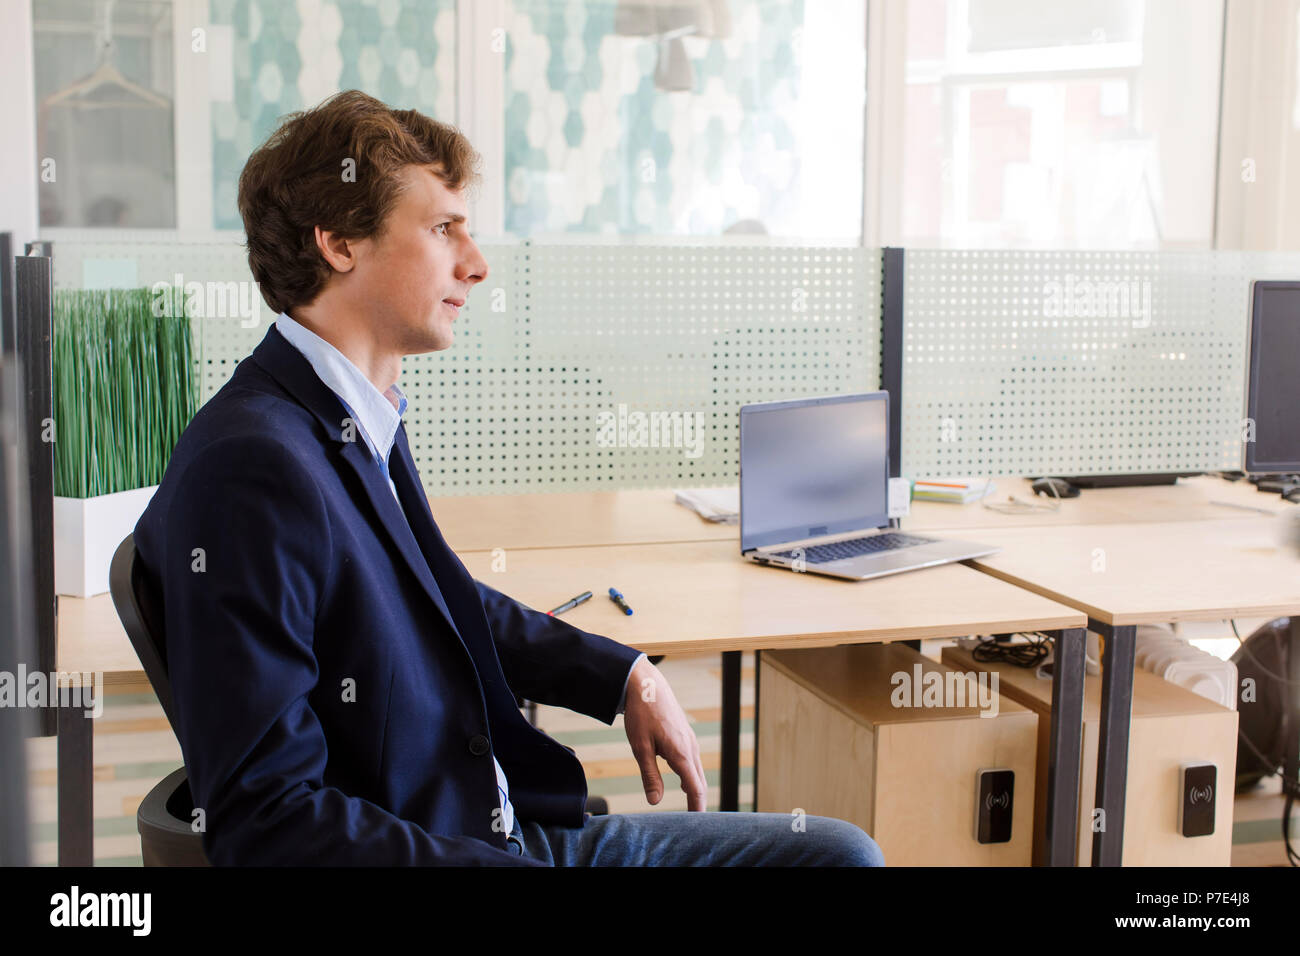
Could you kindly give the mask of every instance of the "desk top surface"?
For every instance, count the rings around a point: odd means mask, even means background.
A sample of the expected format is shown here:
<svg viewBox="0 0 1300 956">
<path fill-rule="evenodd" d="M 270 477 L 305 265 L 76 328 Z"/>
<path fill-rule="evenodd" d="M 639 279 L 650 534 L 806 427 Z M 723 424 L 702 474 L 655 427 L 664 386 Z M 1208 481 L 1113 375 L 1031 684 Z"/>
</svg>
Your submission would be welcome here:
<svg viewBox="0 0 1300 956">
<path fill-rule="evenodd" d="M 1004 549 L 973 564 L 990 574 L 1087 612 L 1092 618 L 1115 625 L 1218 620 L 1240 617 L 1278 617 L 1300 613 L 1300 543 L 1286 536 L 1300 534 L 1300 524 L 1292 524 L 1292 516 L 1260 517 L 1253 518 L 1036 528 L 980 529 L 979 541 Z"/>
<path fill-rule="evenodd" d="M 473 576 L 534 608 L 548 610 L 589 589 L 594 598 L 563 615 L 570 624 L 655 654 L 819 646 L 1085 626 L 1083 614 L 957 563 L 859 582 L 762 567 L 742 560 L 733 541 L 634 546 L 519 550 L 504 554 L 505 569 L 494 571 L 491 552 L 470 552 L 461 556 Z M 625 617 L 607 596 L 611 585 L 622 592 L 635 614 Z"/>
<path fill-rule="evenodd" d="M 457 552 L 542 547 L 575 547 L 692 541 L 738 540 L 738 525 L 707 522 L 675 502 L 673 489 L 633 489 L 617 491 L 546 494 L 468 496 L 430 499 L 433 514 L 451 547 Z M 910 515 L 902 521 L 903 530 L 1034 527 L 1070 525 L 1212 520 L 1245 516 L 1254 513 L 1216 503 L 1226 502 L 1276 513 L 1300 509 L 1276 495 L 1260 493 L 1246 481 L 1230 482 L 1211 476 L 1183 479 L 1175 485 L 1084 490 L 1078 498 L 1061 500 L 1059 510 L 1006 515 L 975 503 L 963 505 L 913 501 Z M 1005 502 L 1009 495 L 1043 504 L 1043 498 L 1033 496 L 1027 478 L 998 478 L 990 502 Z"/>
<path fill-rule="evenodd" d="M 58 614 L 57 668 L 61 671 L 78 672 L 99 672 L 119 680 L 143 679 L 143 668 L 119 620 L 110 595 L 106 593 L 88 598 L 60 596 Z"/>
</svg>

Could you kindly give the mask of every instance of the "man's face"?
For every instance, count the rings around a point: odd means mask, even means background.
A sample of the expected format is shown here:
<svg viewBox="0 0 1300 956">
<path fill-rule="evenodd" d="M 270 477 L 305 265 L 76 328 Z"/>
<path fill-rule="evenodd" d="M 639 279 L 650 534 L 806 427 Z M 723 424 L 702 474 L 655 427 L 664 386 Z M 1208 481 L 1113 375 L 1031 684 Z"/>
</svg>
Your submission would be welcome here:
<svg viewBox="0 0 1300 956">
<path fill-rule="evenodd" d="M 448 189 L 429 167 L 407 166 L 400 172 L 407 186 L 390 212 L 382 235 L 358 243 L 362 250 L 358 277 L 364 280 L 352 289 L 359 309 L 376 317 L 376 331 L 385 343 L 401 354 L 417 354 L 449 348 L 453 340 L 452 325 L 472 286 L 486 278 L 489 267 L 468 231 L 467 210 L 462 192 Z"/>
</svg>

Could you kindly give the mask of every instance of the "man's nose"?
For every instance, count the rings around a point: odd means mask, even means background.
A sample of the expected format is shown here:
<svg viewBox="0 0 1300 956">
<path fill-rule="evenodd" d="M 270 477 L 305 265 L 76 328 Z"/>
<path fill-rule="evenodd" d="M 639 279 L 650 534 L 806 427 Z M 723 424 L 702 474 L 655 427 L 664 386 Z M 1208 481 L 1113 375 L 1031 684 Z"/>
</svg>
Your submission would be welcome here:
<svg viewBox="0 0 1300 956">
<path fill-rule="evenodd" d="M 468 249 L 466 254 L 461 257 L 457 270 L 457 278 L 472 286 L 482 281 L 487 277 L 489 269 L 488 264 L 473 239 L 468 239 Z"/>
</svg>

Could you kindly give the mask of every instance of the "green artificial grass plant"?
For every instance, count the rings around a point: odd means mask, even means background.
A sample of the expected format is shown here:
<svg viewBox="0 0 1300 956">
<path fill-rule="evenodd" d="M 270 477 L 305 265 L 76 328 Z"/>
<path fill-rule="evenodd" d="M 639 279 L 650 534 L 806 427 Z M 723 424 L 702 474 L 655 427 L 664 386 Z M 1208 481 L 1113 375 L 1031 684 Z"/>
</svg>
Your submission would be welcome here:
<svg viewBox="0 0 1300 956">
<path fill-rule="evenodd" d="M 191 323 L 182 310 L 167 304 L 165 316 L 155 316 L 155 303 L 162 301 L 148 289 L 106 289 L 102 290 L 56 290 L 54 298 L 54 334 L 53 357 L 55 429 L 54 478 L 56 496 L 82 498 L 158 485 L 177 440 L 199 407 Z"/>
</svg>

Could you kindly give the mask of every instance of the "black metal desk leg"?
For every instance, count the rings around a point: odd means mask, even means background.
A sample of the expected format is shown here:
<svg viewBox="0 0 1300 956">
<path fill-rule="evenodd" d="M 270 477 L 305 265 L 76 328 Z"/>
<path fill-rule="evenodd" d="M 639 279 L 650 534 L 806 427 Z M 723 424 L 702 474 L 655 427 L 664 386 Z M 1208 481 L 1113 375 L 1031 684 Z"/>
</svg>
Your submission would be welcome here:
<svg viewBox="0 0 1300 956">
<path fill-rule="evenodd" d="M 1290 684 L 1290 705 L 1293 709 L 1293 713 L 1300 713 L 1300 614 L 1290 616 L 1289 645 L 1287 652 L 1288 669 L 1287 674 Z M 1292 720 L 1284 743 L 1285 747 L 1282 768 L 1284 779 L 1284 787 L 1294 792 L 1300 792 L 1300 722 Z"/>
<path fill-rule="evenodd" d="M 93 866 L 93 747 L 92 720 L 81 706 L 60 707 L 57 712 L 57 756 L 58 860 L 59 866 Z"/>
<path fill-rule="evenodd" d="M 758 782 L 759 730 L 759 717 L 761 662 L 761 650 L 754 650 L 754 692 L 752 765 L 751 776 L 752 802 L 752 809 L 757 812 Z"/>
<path fill-rule="evenodd" d="M 1052 681 L 1053 689 L 1048 763 L 1046 832 L 1047 858 L 1043 862 L 1050 866 L 1074 866 L 1076 856 L 1085 664 L 1085 631 L 1082 627 L 1058 630 L 1054 635 L 1055 651 Z"/>
<path fill-rule="evenodd" d="M 1102 665 L 1102 684 L 1096 789 L 1096 808 L 1100 813 L 1093 813 L 1092 866 L 1122 866 L 1123 835 L 1136 642 L 1136 626 L 1114 626 L 1089 618 L 1089 628 L 1103 636 L 1105 643 Z"/>
<path fill-rule="evenodd" d="M 739 792 L 741 681 L 741 651 L 722 652 L 721 751 L 720 811 L 737 811 L 739 804 Z"/>
</svg>

